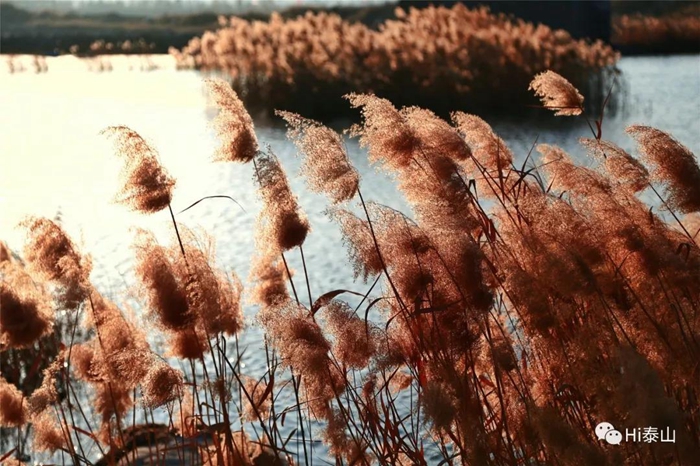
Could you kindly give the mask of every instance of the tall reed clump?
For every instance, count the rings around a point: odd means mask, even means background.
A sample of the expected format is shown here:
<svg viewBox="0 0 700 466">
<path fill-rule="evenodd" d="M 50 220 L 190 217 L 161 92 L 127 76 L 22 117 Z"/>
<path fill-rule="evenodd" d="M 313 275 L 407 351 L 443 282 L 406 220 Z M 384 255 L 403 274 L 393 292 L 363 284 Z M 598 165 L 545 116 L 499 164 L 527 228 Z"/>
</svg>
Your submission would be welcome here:
<svg viewBox="0 0 700 466">
<path fill-rule="evenodd" d="M 314 116 L 337 115 L 340 95 L 352 92 L 373 92 L 397 103 L 419 105 L 446 112 L 458 107 L 514 110 L 514 106 L 530 103 L 525 89 L 532 75 L 548 69 L 578 79 L 574 84 L 586 90 L 601 75 L 606 76 L 619 57 L 610 47 L 599 41 L 594 43 L 573 39 L 567 32 L 490 13 L 486 8 L 470 10 L 459 3 L 449 8 L 432 6 L 424 9 L 396 10 L 396 18 L 386 21 L 376 29 L 344 20 L 335 14 L 310 12 L 293 19 L 284 19 L 274 12 L 268 22 L 248 21 L 234 17 L 224 23 L 222 28 L 194 38 L 182 51 L 171 50 L 181 65 L 225 72 L 247 106 L 271 110 L 284 108 Z"/>
<path fill-rule="evenodd" d="M 561 147 L 540 144 L 541 162 L 533 167 L 515 165 L 516 156 L 483 118 L 455 111 L 451 123 L 420 107 L 396 108 L 390 101 L 367 94 L 348 94 L 350 105 L 361 110 L 362 122 L 349 130 L 366 147 L 371 161 L 394 177 L 412 212 L 401 212 L 365 198 L 341 136 L 320 123 L 290 112 L 279 112 L 303 160 L 302 171 L 312 189 L 329 197 L 329 216 L 340 225 L 355 274 L 371 284 L 366 290 L 321 290 L 310 280 L 304 248 L 312 228 L 275 154 L 260 150 L 251 119 L 235 93 L 219 80 L 206 83 L 220 109 L 215 124 L 223 143 L 213 160 L 253 164 L 253 178 L 261 200 L 248 299 L 258 310 L 267 368 L 263 374 L 245 375 L 236 335 L 243 329 L 241 283 L 215 265 L 212 241 L 173 222 L 178 242 L 161 246 L 150 232 L 138 233 L 136 274 L 147 320 L 167 336 L 167 355 L 182 362 L 179 371 L 151 350 L 142 330 L 89 284 L 89 265 L 58 225 L 45 220 L 30 222 L 29 271 L 47 281 L 54 299 L 20 273 L 2 289 L 2 342 L 22 346 L 46 333 L 57 305 L 87 314 L 88 340 L 68 343 L 45 372 L 42 386 L 26 398 L 10 381 L 0 378 L 0 424 L 11 429 L 34 425 L 33 448 L 64 452 L 75 462 L 91 463 L 89 449 L 96 444 L 104 456 L 99 464 L 115 464 L 140 444 L 143 455 L 159 456 L 173 451 L 193 464 L 310 464 L 319 459 L 318 434 L 337 464 L 468 465 L 606 465 L 693 464 L 700 448 L 697 362 L 700 351 L 699 167 L 695 155 L 665 132 L 638 124 L 627 129 L 638 145 L 639 159 L 602 137 L 602 118 L 590 125 L 593 137 L 580 139 L 594 163 L 579 166 Z M 159 163 L 153 148 L 131 131 L 118 130 L 127 137 L 124 200 L 146 213 L 164 209 L 172 201 L 174 182 Z M 531 88 L 558 115 L 588 118 L 580 91 L 560 75 L 548 70 L 532 79 Z M 619 446 L 599 438 L 597 426 L 606 421 L 625 434 Z M 75 388 L 83 383 L 92 386 L 90 407 L 79 405 Z M 656 195 L 658 215 L 638 197 L 642 190 Z M 289 256 L 297 254 L 304 269 L 295 275 Z M 168 424 L 155 425 L 155 412 Z M 645 427 L 659 436 L 642 437 Z"/>
<path fill-rule="evenodd" d="M 613 16 L 611 42 L 625 51 L 648 53 L 700 53 L 700 8 L 694 1 L 683 4 L 675 11 L 661 15 L 649 15 L 638 13 Z"/>
</svg>

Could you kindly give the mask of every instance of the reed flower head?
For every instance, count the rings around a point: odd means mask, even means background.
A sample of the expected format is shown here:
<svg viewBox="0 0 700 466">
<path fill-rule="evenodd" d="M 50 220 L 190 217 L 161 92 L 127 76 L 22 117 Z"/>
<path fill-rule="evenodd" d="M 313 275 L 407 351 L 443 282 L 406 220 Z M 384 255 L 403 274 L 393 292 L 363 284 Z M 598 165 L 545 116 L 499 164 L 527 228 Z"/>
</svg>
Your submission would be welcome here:
<svg viewBox="0 0 700 466">
<path fill-rule="evenodd" d="M 0 377 L 0 427 L 6 428 L 13 427 L 19 427 L 23 425 L 27 422 L 27 409 L 26 402 L 21 392 L 12 384 L 8 383 L 5 378 Z"/>
<path fill-rule="evenodd" d="M 297 114 L 289 112 L 277 111 L 276 114 L 284 119 L 289 126 L 288 137 L 295 142 L 299 150 L 304 156 L 303 171 L 312 189 L 317 192 L 322 192 L 329 196 L 333 204 L 351 199 L 357 193 L 359 182 L 359 175 L 350 162 L 341 137 L 333 130 L 313 120 L 304 118 Z"/>
<path fill-rule="evenodd" d="M 59 393 L 57 389 L 58 376 L 63 369 L 65 359 L 62 353 L 43 371 L 43 379 L 40 387 L 34 391 L 28 400 L 28 406 L 31 413 L 36 414 L 43 412 L 50 406 L 59 402 Z"/>
<path fill-rule="evenodd" d="M 168 330 L 175 331 L 185 329 L 193 323 L 196 316 L 190 309 L 185 290 L 175 274 L 171 260 L 171 250 L 155 243 L 155 238 L 150 234 L 143 232 L 138 236 L 136 245 L 138 262 L 136 268 L 136 273 L 143 285 L 142 290 L 147 299 L 149 312 L 154 316 L 161 327 Z"/>
<path fill-rule="evenodd" d="M 87 342 L 73 345 L 70 356 L 71 366 L 78 379 L 94 383 L 101 382 L 105 380 L 100 371 L 98 357 L 97 343 L 93 339 Z"/>
<path fill-rule="evenodd" d="M 91 341 L 77 346 L 77 350 L 71 352 L 71 360 L 77 363 L 75 368 L 78 375 L 86 380 L 96 383 L 116 383 L 128 390 L 132 389 L 141 384 L 153 363 L 155 356 L 151 351 L 144 332 L 126 319 L 119 308 L 112 302 L 104 298 L 98 293 L 94 293 L 91 298 L 91 306 L 92 322 L 98 335 L 97 342 Z"/>
<path fill-rule="evenodd" d="M 111 422 L 113 417 L 121 420 L 133 406 L 133 400 L 131 394 L 131 389 L 120 384 L 116 381 L 113 381 L 108 384 L 106 383 L 98 384 L 95 388 L 95 395 L 93 401 L 93 405 L 96 413 L 100 416 L 101 422 L 100 436 L 103 440 L 112 438 L 112 432 L 116 426 Z"/>
<path fill-rule="evenodd" d="M 291 299 L 287 287 L 287 274 L 284 266 L 280 258 L 263 255 L 256 255 L 253 262 L 250 274 L 251 280 L 255 285 L 251 294 L 250 299 L 251 303 L 266 307 L 272 307 L 284 304 Z"/>
<path fill-rule="evenodd" d="M 329 329 L 334 338 L 332 349 L 332 353 L 336 359 L 347 367 L 359 369 L 367 366 L 371 357 L 375 354 L 377 347 L 375 340 L 376 336 L 376 330 L 373 326 L 366 324 L 364 320 L 359 317 L 348 304 L 342 301 L 334 300 L 323 308 L 328 324 Z"/>
<path fill-rule="evenodd" d="M 346 96 L 353 108 L 362 108 L 363 125 L 353 127 L 350 133 L 353 136 L 359 136 L 361 145 L 369 148 L 369 159 L 375 163 L 382 161 L 390 167 L 395 168 L 406 166 L 410 164 L 413 158 L 413 153 L 418 144 L 418 140 L 400 112 L 389 101 L 370 94 L 350 94 Z"/>
<path fill-rule="evenodd" d="M 419 144 L 419 150 L 423 152 L 427 158 L 431 159 L 436 156 L 440 156 L 447 157 L 455 161 L 463 161 L 467 159 L 472 155 L 470 147 L 453 127 L 429 110 L 417 107 L 410 107 L 402 110 L 401 112 L 408 126 L 413 132 Z"/>
<path fill-rule="evenodd" d="M 668 200 L 670 205 L 683 213 L 700 211 L 700 167 L 696 158 L 692 152 L 667 133 L 649 126 L 633 125 L 627 128 L 626 132 L 636 139 L 640 151 L 645 161 L 651 165 L 651 171 L 653 180 L 666 184 L 670 195 Z"/>
<path fill-rule="evenodd" d="M 469 147 L 474 158 L 487 172 L 497 174 L 510 168 L 513 162 L 513 154 L 504 141 L 496 134 L 488 123 L 478 116 L 455 111 L 452 115 L 452 120 L 457 129 L 461 134 Z"/>
<path fill-rule="evenodd" d="M 552 71 L 548 70 L 539 74 L 531 81 L 529 89 L 534 91 L 537 96 L 541 98 L 544 107 L 555 111 L 555 116 L 573 116 L 580 115 L 583 111 L 583 106 L 584 98 L 579 92 L 570 82 L 560 75 Z"/>
<path fill-rule="evenodd" d="M 422 407 L 427 420 L 431 423 L 436 431 L 444 430 L 445 431 L 450 431 L 450 427 L 456 415 L 456 402 L 455 398 L 450 392 L 449 388 L 445 384 L 431 381 L 425 386 L 422 401 Z"/>
<path fill-rule="evenodd" d="M 251 377 L 243 376 L 243 383 L 246 391 L 252 400 L 252 404 L 248 398 L 244 396 L 244 418 L 249 421 L 266 420 L 270 413 L 272 393 L 272 388 L 263 380 L 257 380 Z"/>
<path fill-rule="evenodd" d="M 58 301 L 60 305 L 68 309 L 74 309 L 87 298 L 90 289 L 89 278 L 92 266 L 90 259 L 80 255 L 75 245 L 63 229 L 55 222 L 45 218 L 29 218 L 20 224 L 28 230 L 26 243 L 24 249 L 24 256 L 31 268 L 44 278 L 53 282 L 58 285 Z"/>
<path fill-rule="evenodd" d="M 234 274 L 230 280 L 226 274 L 214 268 L 214 256 L 213 241 L 209 237 L 197 238 L 191 230 L 184 229 L 181 234 L 186 253 L 187 261 L 174 246 L 170 249 L 173 271 L 178 281 L 184 289 L 190 311 L 196 316 L 198 325 L 202 327 L 209 337 L 222 332 L 232 336 L 244 327 L 240 301 L 242 286 Z"/>
<path fill-rule="evenodd" d="M 144 213 L 154 213 L 168 207 L 172 199 L 172 192 L 175 185 L 175 181 L 160 163 L 157 151 L 142 137 L 135 131 L 125 126 L 113 126 L 105 129 L 100 133 L 114 139 L 117 154 L 125 159 L 125 163 L 120 174 L 122 182 L 122 187 L 116 198 L 117 202 L 124 204 L 137 211 Z"/>
<path fill-rule="evenodd" d="M 556 146 L 545 144 L 539 144 L 536 149 L 544 156 L 542 160 L 545 172 L 549 175 L 551 184 L 554 189 L 560 191 L 570 191 L 580 196 L 585 196 L 597 193 L 610 193 L 612 188 L 607 178 L 586 168 L 575 165 L 568 154 L 562 149 Z"/>
<path fill-rule="evenodd" d="M 607 171 L 615 182 L 634 193 L 644 190 L 649 185 L 649 172 L 643 164 L 619 147 L 611 142 L 589 138 L 582 138 L 580 141 L 592 156 L 603 160 Z"/>
<path fill-rule="evenodd" d="M 4 262 L 9 262 L 13 261 L 12 253 L 11 252 L 8 246 L 2 241 L 0 241 L 0 264 Z"/>
<path fill-rule="evenodd" d="M 328 402 L 340 393 L 345 383 L 344 377 L 331 362 L 328 354 L 331 349 L 331 343 L 325 338 L 322 328 L 312 318 L 308 310 L 301 306 L 290 301 L 286 306 L 275 309 L 268 309 L 259 314 L 259 318 L 273 340 L 281 355 L 285 365 L 292 367 L 296 373 L 302 375 L 308 403 L 313 415 L 317 418 L 326 418 L 328 414 Z"/>
<path fill-rule="evenodd" d="M 173 368 L 165 362 L 161 360 L 154 359 L 154 361 L 147 373 L 141 385 L 143 394 L 143 401 L 145 405 L 150 408 L 154 408 L 165 405 L 165 404 L 182 398 L 184 391 L 184 387 L 183 376 L 181 372 Z"/>
<path fill-rule="evenodd" d="M 20 288 L 4 283 L 0 285 L 0 347 L 19 348 L 27 347 L 32 345 L 43 336 L 48 334 L 52 329 L 52 321 L 47 300 L 38 292 L 34 291 L 32 285 L 28 284 Z"/>
<path fill-rule="evenodd" d="M 66 447 L 66 436 L 69 431 L 64 422 L 63 425 L 60 425 L 52 411 L 44 411 L 31 418 L 34 433 L 33 444 L 34 448 L 38 451 L 46 451 L 53 453 L 58 450 Z"/>
<path fill-rule="evenodd" d="M 259 148 L 257 138 L 255 134 L 253 122 L 235 91 L 225 82 L 218 79 L 206 79 L 205 83 L 210 95 L 214 100 L 219 109 L 219 113 L 213 122 L 221 143 L 214 156 L 214 161 L 224 161 L 249 162 L 254 158 Z"/>
<path fill-rule="evenodd" d="M 343 240 L 348 250 L 348 254 L 353 265 L 356 278 L 362 276 L 365 280 L 370 276 L 375 275 L 382 272 L 383 268 L 382 262 L 376 247 L 367 221 L 356 216 L 352 212 L 342 209 L 334 209 L 329 211 L 329 216 L 339 224 L 343 235 Z"/>
<path fill-rule="evenodd" d="M 261 153 L 256 159 L 256 179 L 263 202 L 263 208 L 259 216 L 258 243 L 261 248 L 275 254 L 302 245 L 310 229 L 307 218 L 301 210 L 296 199 L 289 186 L 286 175 L 276 156 L 270 153 Z"/>
<path fill-rule="evenodd" d="M 194 327 L 184 330 L 171 333 L 170 349 L 168 355 L 182 359 L 197 360 L 201 359 L 208 349 L 207 343 L 208 339 L 207 335 L 200 325 L 195 325 Z"/>
</svg>

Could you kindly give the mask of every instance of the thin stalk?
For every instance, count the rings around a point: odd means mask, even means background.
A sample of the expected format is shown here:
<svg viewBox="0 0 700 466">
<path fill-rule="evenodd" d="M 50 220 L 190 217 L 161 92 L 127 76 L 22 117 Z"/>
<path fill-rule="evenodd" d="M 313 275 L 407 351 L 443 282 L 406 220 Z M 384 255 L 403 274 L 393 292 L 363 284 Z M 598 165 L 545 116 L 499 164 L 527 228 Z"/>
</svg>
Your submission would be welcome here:
<svg viewBox="0 0 700 466">
<path fill-rule="evenodd" d="M 313 300 L 310 287 L 310 283 L 308 274 L 307 269 L 304 253 L 302 245 L 300 245 L 299 248 L 303 266 L 305 276 L 308 295 L 309 303 L 309 305 L 310 309 L 313 305 Z"/>
</svg>

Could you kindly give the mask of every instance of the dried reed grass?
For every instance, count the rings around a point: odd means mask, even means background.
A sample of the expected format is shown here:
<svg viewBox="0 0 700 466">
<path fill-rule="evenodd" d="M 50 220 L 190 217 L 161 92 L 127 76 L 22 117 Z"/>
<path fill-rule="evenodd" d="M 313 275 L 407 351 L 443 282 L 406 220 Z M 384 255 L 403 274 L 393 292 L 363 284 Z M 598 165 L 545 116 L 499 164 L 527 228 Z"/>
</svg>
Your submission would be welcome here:
<svg viewBox="0 0 700 466">
<path fill-rule="evenodd" d="M 589 80 L 617 61 L 616 52 L 601 42 L 576 41 L 566 32 L 491 13 L 487 8 L 469 9 L 459 3 L 449 7 L 409 8 L 408 12 L 397 8 L 395 18 L 386 21 L 374 29 L 359 23 L 347 21 L 332 13 L 307 13 L 291 19 L 284 19 L 274 12 L 268 21 L 248 21 L 234 17 L 223 20 L 221 28 L 194 38 L 181 51 L 171 50 L 182 67 L 191 66 L 204 70 L 221 70 L 229 75 L 235 89 L 249 108 L 261 106 L 271 111 L 282 108 L 310 115 L 322 115 L 324 111 L 337 113 L 338 96 L 353 92 L 373 92 L 400 104 L 429 106 L 442 111 L 451 111 L 456 100 L 473 108 L 505 108 L 512 112 L 515 103 L 529 104 L 524 88 L 532 75 L 550 69 L 563 75 L 576 77 L 578 86 L 586 86 Z"/>
<path fill-rule="evenodd" d="M 104 454 L 101 464 L 115 463 L 132 445 L 136 409 L 161 410 L 173 428 L 155 426 L 164 436 L 150 438 L 151 457 L 169 438 L 182 455 L 193 445 L 204 462 L 226 465 L 310 463 L 316 453 L 310 419 L 321 421 L 321 436 L 338 464 L 432 464 L 438 455 L 448 464 L 508 466 L 539 465 L 693 464 L 699 443 L 697 359 L 700 354 L 700 261 L 696 157 L 669 135 L 652 127 L 634 126 L 627 130 L 639 143 L 640 161 L 600 136 L 580 141 L 597 163 L 585 168 L 555 145 L 538 145 L 542 163 L 538 169 L 517 169 L 513 154 L 484 119 L 456 112 L 451 125 L 431 112 L 414 107 L 398 109 L 386 99 L 356 94 L 347 98 L 365 117 L 352 131 L 368 149 L 370 159 L 395 176 L 412 214 L 364 200 L 340 136 L 316 122 L 284 112 L 293 139 L 306 159 L 302 173 L 334 202 L 360 202 L 363 218 L 335 205 L 328 213 L 340 225 L 356 275 L 375 280 L 368 291 L 328 290 L 314 300 L 302 248 L 310 228 L 277 158 L 271 152 L 228 156 L 227 161 L 253 161 L 262 208 L 256 232 L 258 239 L 251 279 L 256 286 L 251 295 L 263 331 L 267 371 L 255 378 L 243 373 L 245 359 L 235 338 L 242 329 L 241 286 L 235 276 L 216 269 L 211 241 L 187 229 L 176 229 L 178 243 L 161 247 L 150 233 L 140 232 L 135 245 L 140 295 L 154 324 L 170 338 L 170 355 L 183 360 L 182 373 L 153 352 L 140 329 L 115 305 L 90 287 L 86 263 L 60 228 L 42 220 L 29 233 L 36 236 L 27 254 L 42 277 L 60 289 L 79 288 L 85 296 L 73 307 L 89 312 L 90 340 L 67 344 L 44 372 L 42 385 L 27 397 L 10 382 L 0 378 L 0 425 L 15 427 L 33 424 L 33 448 L 66 454 L 75 462 L 84 461 L 87 445 L 97 444 Z M 32 345 L 50 326 L 49 310 L 61 305 L 43 296 L 43 282 L 29 284 L 26 274 L 5 251 L 0 267 L 3 277 L 0 323 L 4 344 Z M 629 441 L 610 449 L 595 437 L 595 426 L 605 420 L 620 428 L 653 427 L 674 429 L 676 441 L 637 446 Z M 580 108 L 581 96 L 570 83 L 546 73 L 533 85 L 549 104 Z M 129 179 L 136 196 L 158 201 L 136 202 L 146 212 L 169 205 L 172 183 L 145 183 L 141 175 Z M 154 169 L 154 153 L 129 132 L 125 152 L 151 168 L 130 167 L 135 173 L 162 180 L 163 167 Z M 300 299 L 287 256 L 300 249 L 309 303 Z M 90 383 L 93 425 L 82 410 L 74 386 Z M 670 212 L 657 215 L 636 194 L 649 187 Z M 236 126 L 224 139 L 253 129 L 238 101 Z M 361 303 L 353 308 L 343 294 L 362 295 Z M 297 452 L 290 448 L 289 431 L 300 437 Z M 222 106 L 235 96 L 221 88 Z M 290 431 L 281 430 L 288 416 L 294 418 Z M 91 426 L 89 431 L 78 426 L 77 417 Z"/>
</svg>

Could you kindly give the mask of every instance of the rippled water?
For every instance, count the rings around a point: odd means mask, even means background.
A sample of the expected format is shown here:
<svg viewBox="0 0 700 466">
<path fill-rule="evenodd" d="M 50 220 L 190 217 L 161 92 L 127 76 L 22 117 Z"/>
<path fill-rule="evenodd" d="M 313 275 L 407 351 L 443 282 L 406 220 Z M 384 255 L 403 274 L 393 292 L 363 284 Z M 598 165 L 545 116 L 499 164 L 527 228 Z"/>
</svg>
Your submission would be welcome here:
<svg viewBox="0 0 700 466">
<path fill-rule="evenodd" d="M 26 215 L 59 217 L 67 230 L 93 259 L 94 267 L 92 278 L 99 289 L 117 301 L 132 299 L 134 286 L 132 241 L 135 227 L 153 229 L 162 240 L 169 238 L 171 226 L 165 212 L 149 216 L 131 213 L 111 201 L 118 187 L 116 176 L 119 165 L 99 131 L 110 125 L 128 125 L 142 134 L 159 150 L 163 164 L 178 180 L 173 206 L 176 212 L 205 195 L 232 195 L 244 209 L 226 200 L 209 200 L 178 216 L 179 223 L 208 232 L 216 239 L 218 265 L 246 280 L 253 243 L 253 225 L 260 207 L 252 182 L 252 167 L 238 164 L 215 164 L 208 161 L 216 143 L 208 124 L 208 116 L 200 75 L 195 72 L 175 72 L 171 67 L 147 73 L 116 68 L 111 73 L 87 73 L 85 65 L 70 59 L 48 59 L 49 73 L 0 74 L 0 238 L 19 250 L 23 233 L 14 226 Z M 700 149 L 700 56 L 664 57 L 624 58 L 619 64 L 624 76 L 624 106 L 617 115 L 606 119 L 603 136 L 631 151 L 634 142 L 623 133 L 626 125 L 641 122 L 670 132 L 697 155 Z M 340 288 L 363 290 L 365 285 L 354 281 L 338 229 L 325 215 L 328 204 L 324 197 L 309 192 L 298 172 L 299 164 L 293 145 L 286 141 L 283 128 L 270 122 L 257 122 L 258 138 L 279 156 L 314 229 L 304 245 L 313 295 Z M 522 161 L 535 141 L 559 145 L 583 158 L 576 139 L 592 135 L 583 120 L 548 116 L 534 120 L 515 121 L 504 118 L 489 121 Z M 353 162 L 361 174 L 364 197 L 409 212 L 390 179 L 369 166 L 365 152 L 352 140 L 346 142 Z M 260 334 L 254 327 L 243 335 L 247 368 L 252 374 L 263 372 L 265 363 L 260 346 Z M 297 252 L 289 257 L 293 268 L 302 270 Z M 252 323 L 255 309 L 247 307 L 246 314 Z"/>
</svg>

